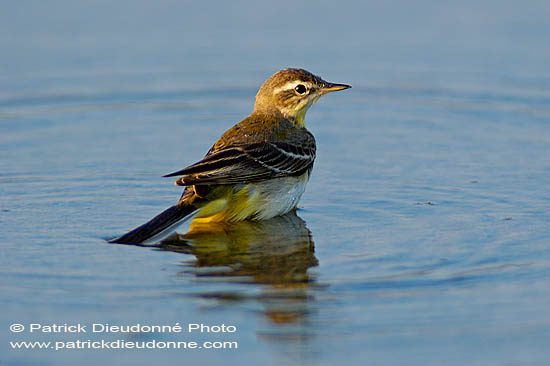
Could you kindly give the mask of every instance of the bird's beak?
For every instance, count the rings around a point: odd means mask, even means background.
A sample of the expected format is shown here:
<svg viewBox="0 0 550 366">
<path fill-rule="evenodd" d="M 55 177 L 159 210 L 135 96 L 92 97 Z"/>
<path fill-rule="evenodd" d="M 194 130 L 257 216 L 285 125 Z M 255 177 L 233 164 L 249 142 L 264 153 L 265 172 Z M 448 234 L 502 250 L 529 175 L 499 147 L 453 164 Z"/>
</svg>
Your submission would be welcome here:
<svg viewBox="0 0 550 366">
<path fill-rule="evenodd" d="M 330 83 L 327 82 L 320 90 L 321 94 L 325 94 L 331 92 L 338 91 L 346 89 L 351 88 L 351 85 L 344 84 Z"/>
</svg>

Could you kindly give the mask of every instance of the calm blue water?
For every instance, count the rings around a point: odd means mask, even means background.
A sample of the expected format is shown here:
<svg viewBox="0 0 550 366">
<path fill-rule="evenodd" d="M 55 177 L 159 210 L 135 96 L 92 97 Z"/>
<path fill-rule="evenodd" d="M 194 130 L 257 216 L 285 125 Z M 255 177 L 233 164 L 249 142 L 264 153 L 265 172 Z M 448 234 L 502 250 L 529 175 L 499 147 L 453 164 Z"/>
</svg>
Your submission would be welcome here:
<svg viewBox="0 0 550 366">
<path fill-rule="evenodd" d="M 176 363 L 306 365 L 362 364 L 483 365 L 546 365 L 550 338 L 550 80 L 549 7 L 548 2 L 394 2 L 383 5 L 339 1 L 316 4 L 286 1 L 264 4 L 251 1 L 210 3 L 110 1 L 80 2 L 7 2 L 0 13 L 0 163 L 1 315 L 2 365 L 71 365 Z M 317 163 L 297 215 L 266 222 L 195 230 L 178 241 L 158 247 L 113 246 L 105 241 L 141 224 L 176 201 L 181 191 L 161 176 L 199 160 L 222 132 L 249 114 L 257 88 L 273 71 L 290 66 L 301 66 L 331 81 L 353 84 L 353 89 L 325 97 L 308 112 L 307 123 L 319 142 Z M 117 341 L 237 341 L 239 349 L 151 350 L 12 350 L 8 341 Z M 182 333 L 11 333 L 12 323 L 146 325 L 226 324 L 238 327 L 232 334 Z"/>
</svg>

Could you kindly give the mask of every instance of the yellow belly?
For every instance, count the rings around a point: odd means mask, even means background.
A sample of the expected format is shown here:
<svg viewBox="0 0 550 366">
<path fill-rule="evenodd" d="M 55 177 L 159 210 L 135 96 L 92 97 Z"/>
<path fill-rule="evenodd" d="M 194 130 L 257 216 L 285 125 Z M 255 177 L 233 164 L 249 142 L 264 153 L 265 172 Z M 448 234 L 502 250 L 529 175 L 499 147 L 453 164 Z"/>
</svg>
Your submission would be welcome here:
<svg viewBox="0 0 550 366">
<path fill-rule="evenodd" d="M 205 204 L 197 213 L 193 221 L 199 223 L 229 221 L 240 221 L 249 219 L 258 220 L 263 220 L 282 215 L 296 208 L 300 198 L 304 192 L 309 176 L 308 172 L 298 177 L 288 177 L 278 178 L 256 183 L 242 184 L 217 188 L 218 192 L 211 201 Z"/>
</svg>

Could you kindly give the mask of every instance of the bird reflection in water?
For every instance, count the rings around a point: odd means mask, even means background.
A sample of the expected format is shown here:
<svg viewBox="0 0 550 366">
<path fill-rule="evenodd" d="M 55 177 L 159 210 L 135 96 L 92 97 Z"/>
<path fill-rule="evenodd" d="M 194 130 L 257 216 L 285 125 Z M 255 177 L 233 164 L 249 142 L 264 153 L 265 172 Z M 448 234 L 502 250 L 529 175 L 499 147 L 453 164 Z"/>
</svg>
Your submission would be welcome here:
<svg viewBox="0 0 550 366">
<path fill-rule="evenodd" d="M 260 294 L 253 297 L 265 307 L 264 315 L 273 323 L 294 323 L 305 319 L 309 313 L 308 306 L 311 298 L 307 291 L 316 283 L 307 272 L 310 267 L 316 266 L 318 262 L 314 254 L 314 245 L 311 234 L 304 221 L 293 212 L 286 215 L 263 221 L 244 221 L 233 223 L 202 223 L 192 222 L 189 231 L 185 234 L 176 233 L 162 241 L 157 247 L 166 250 L 194 255 L 197 259 L 187 266 L 193 267 L 192 272 L 198 277 L 208 277 L 220 279 L 226 279 L 232 283 L 261 284 Z M 215 293 L 209 292 L 200 296 L 204 298 L 212 298 L 222 302 L 243 301 L 251 299 L 236 292 Z"/>
</svg>

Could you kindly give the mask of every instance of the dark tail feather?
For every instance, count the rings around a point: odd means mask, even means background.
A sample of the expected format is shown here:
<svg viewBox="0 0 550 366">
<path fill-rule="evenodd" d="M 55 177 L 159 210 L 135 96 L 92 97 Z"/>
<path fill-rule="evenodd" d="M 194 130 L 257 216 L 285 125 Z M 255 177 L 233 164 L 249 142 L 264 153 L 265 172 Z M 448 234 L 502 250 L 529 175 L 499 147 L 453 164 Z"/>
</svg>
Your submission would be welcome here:
<svg viewBox="0 0 550 366">
<path fill-rule="evenodd" d="M 191 205 L 183 203 L 185 204 L 177 204 L 164 211 L 146 223 L 134 229 L 121 237 L 111 240 L 110 243 L 131 244 L 140 244 L 159 235 L 170 228 L 190 217 L 196 212 L 197 208 Z"/>
</svg>

